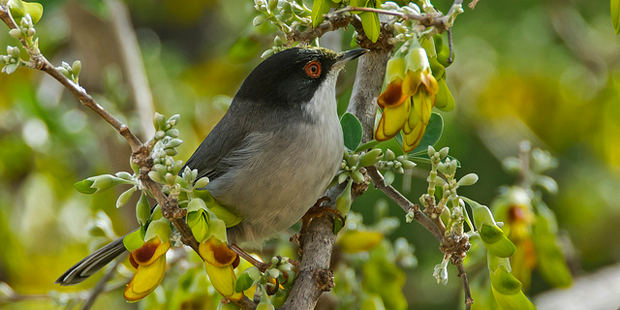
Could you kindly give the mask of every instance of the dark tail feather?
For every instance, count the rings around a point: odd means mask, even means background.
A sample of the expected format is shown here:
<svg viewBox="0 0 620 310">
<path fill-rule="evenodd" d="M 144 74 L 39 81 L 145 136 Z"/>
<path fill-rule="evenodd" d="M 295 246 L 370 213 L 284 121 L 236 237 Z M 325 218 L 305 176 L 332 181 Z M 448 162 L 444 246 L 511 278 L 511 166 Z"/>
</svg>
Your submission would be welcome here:
<svg viewBox="0 0 620 310">
<path fill-rule="evenodd" d="M 117 257 L 126 251 L 123 242 L 123 236 L 92 253 L 70 268 L 55 281 L 55 283 L 65 286 L 78 284 L 97 272 Z"/>
</svg>

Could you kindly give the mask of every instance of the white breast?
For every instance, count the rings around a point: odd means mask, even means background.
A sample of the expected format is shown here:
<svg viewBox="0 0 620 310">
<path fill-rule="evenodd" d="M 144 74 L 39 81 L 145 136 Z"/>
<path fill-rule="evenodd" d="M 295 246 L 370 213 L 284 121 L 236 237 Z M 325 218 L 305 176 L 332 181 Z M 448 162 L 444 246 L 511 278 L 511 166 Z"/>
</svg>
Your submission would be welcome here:
<svg viewBox="0 0 620 310">
<path fill-rule="evenodd" d="M 231 160 L 235 168 L 213 181 L 209 186 L 209 190 L 220 203 L 229 207 L 243 216 L 243 222 L 228 230 L 229 242 L 235 243 L 242 241 L 260 241 L 288 228 L 300 219 L 303 215 L 324 193 L 327 187 L 339 169 L 344 148 L 342 131 L 337 114 L 335 98 L 335 74 L 319 88 L 311 102 L 305 104 L 303 108 L 313 122 L 292 123 L 285 130 L 267 133 L 251 133 L 243 144 L 250 146 L 237 151 Z"/>
</svg>

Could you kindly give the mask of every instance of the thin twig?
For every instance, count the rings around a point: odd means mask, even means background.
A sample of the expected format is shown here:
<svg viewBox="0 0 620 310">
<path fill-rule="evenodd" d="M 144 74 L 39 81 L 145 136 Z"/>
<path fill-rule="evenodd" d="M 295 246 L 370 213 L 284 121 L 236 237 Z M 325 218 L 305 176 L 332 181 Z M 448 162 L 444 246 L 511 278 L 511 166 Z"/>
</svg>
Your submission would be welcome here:
<svg viewBox="0 0 620 310">
<path fill-rule="evenodd" d="M 444 237 L 439 229 L 432 220 L 427 217 L 420 209 L 418 205 L 414 204 L 394 188 L 391 186 L 386 186 L 382 174 L 374 167 L 367 167 L 368 174 L 371 178 L 376 188 L 380 190 L 401 207 L 406 213 L 413 212 L 414 216 L 414 219 L 435 236 L 435 238 L 442 242 Z"/>
<path fill-rule="evenodd" d="M 325 20 L 315 28 L 310 28 L 302 32 L 298 30 L 294 30 L 287 34 L 287 39 L 289 43 L 297 41 L 308 43 L 324 35 L 325 33 L 336 30 L 340 28 L 343 28 L 349 25 L 351 21 L 351 16 L 339 15 L 331 15 L 325 16 Z"/>
<path fill-rule="evenodd" d="M 456 264 L 458 272 L 458 275 L 461 279 L 463 283 L 464 290 L 465 296 L 465 302 L 466 310 L 470 310 L 472 305 L 474 301 L 472 297 L 471 292 L 466 274 L 463 264 L 462 260 L 460 260 L 460 262 Z"/>
<path fill-rule="evenodd" d="M 138 115 L 143 139 L 151 136 L 155 133 L 152 124 L 152 116 L 155 112 L 154 109 L 152 93 L 150 89 L 137 39 L 132 27 L 131 22 L 126 6 L 121 2 L 117 0 L 107 0 L 107 6 L 112 10 L 111 19 L 114 32 L 120 43 L 119 48 L 122 57 L 122 61 L 125 68 L 132 91 L 133 99 L 137 110 L 141 112 Z"/>
<path fill-rule="evenodd" d="M 31 48 L 24 39 L 20 39 L 20 41 L 30 56 L 30 62 L 39 70 L 45 72 L 59 82 L 74 94 L 83 105 L 89 108 L 96 113 L 107 122 L 125 138 L 129 144 L 133 152 L 138 151 L 142 145 L 140 141 L 130 130 L 127 125 L 122 122 L 108 112 L 91 97 L 82 87 L 75 83 L 55 69 L 55 68 L 40 52 L 37 48 Z M 11 29 L 18 27 L 11 15 L 8 6 L 4 6 L 0 5 L 0 19 Z"/>
<path fill-rule="evenodd" d="M 90 309 L 99 295 L 104 292 L 105 288 L 105 284 L 109 281 L 119 265 L 125 258 L 129 252 L 125 252 L 119 256 L 114 264 L 108 271 L 99 281 L 96 286 L 92 291 L 87 300 L 85 304 L 83 305 L 82 310 L 86 310 Z"/>
<path fill-rule="evenodd" d="M 153 144 L 150 140 L 144 145 L 130 129 L 127 125 L 122 122 L 108 112 L 89 95 L 86 90 L 59 72 L 41 53 L 38 48 L 29 46 L 25 39 L 20 39 L 20 41 L 30 56 L 29 62 L 35 68 L 46 73 L 55 79 L 73 93 L 83 105 L 92 110 L 107 122 L 115 129 L 126 139 L 132 150 L 132 162 L 140 166 L 140 180 L 143 186 L 148 189 L 162 209 L 162 214 L 173 223 L 182 236 L 182 241 L 191 247 L 194 251 L 200 255 L 198 249 L 198 243 L 194 237 L 188 225 L 183 219 L 186 211 L 178 207 L 178 202 L 176 197 L 170 197 L 164 194 L 160 185 L 149 178 L 147 173 L 152 169 L 153 163 L 150 154 Z M 8 6 L 0 5 L 0 19 L 11 29 L 18 27 L 11 15 Z M 251 309 L 251 307 L 244 307 L 245 299 L 238 303 L 244 309 Z"/>
</svg>

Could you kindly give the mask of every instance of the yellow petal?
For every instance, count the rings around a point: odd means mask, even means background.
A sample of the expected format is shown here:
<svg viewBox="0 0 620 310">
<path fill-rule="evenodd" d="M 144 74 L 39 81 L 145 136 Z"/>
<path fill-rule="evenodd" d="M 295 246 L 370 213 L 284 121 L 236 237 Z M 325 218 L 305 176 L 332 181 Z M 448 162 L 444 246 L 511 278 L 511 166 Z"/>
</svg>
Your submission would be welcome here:
<svg viewBox="0 0 620 310">
<path fill-rule="evenodd" d="M 203 259 L 207 262 L 215 266 L 220 267 L 230 265 L 234 262 L 237 257 L 237 254 L 228 248 L 227 244 L 214 237 L 211 237 L 204 242 L 199 245 L 199 252 Z"/>
<path fill-rule="evenodd" d="M 412 96 L 418 92 L 419 87 L 422 82 L 423 75 L 421 71 L 417 71 L 415 72 L 411 71 L 407 71 L 407 72 L 403 81 L 402 88 L 402 92 L 407 96 Z"/>
<path fill-rule="evenodd" d="M 404 135 L 403 140 L 403 150 L 406 152 L 410 152 L 415 149 L 420 142 L 424 134 L 426 126 L 427 125 L 421 122 L 418 122 L 416 126 L 412 129 L 410 133 Z"/>
<path fill-rule="evenodd" d="M 413 104 L 420 121 L 427 124 L 430 118 L 431 112 L 433 105 L 435 95 L 429 95 L 424 89 L 413 96 Z"/>
<path fill-rule="evenodd" d="M 435 94 L 438 92 L 439 88 L 438 82 L 432 74 L 430 70 L 421 75 L 421 80 L 425 87 L 426 91 L 430 94 Z"/>
<path fill-rule="evenodd" d="M 405 134 L 409 134 L 421 121 L 422 120 L 420 114 L 418 113 L 419 109 L 416 106 L 417 102 L 415 97 L 413 97 L 411 101 L 413 106 L 410 110 L 410 115 L 409 113 L 408 121 L 404 129 Z"/>
<path fill-rule="evenodd" d="M 234 285 L 236 278 L 232 266 L 230 265 L 222 267 L 214 266 L 205 261 L 205 269 L 210 281 L 213 286 L 221 295 L 230 300 L 240 300 L 243 296 L 242 292 L 234 292 Z"/>
<path fill-rule="evenodd" d="M 170 247 L 170 242 L 162 243 L 159 238 L 155 238 L 147 242 L 145 242 L 143 246 L 131 252 L 131 255 L 134 261 L 139 265 L 149 265 L 153 263 L 157 259 L 166 253 Z"/>
<path fill-rule="evenodd" d="M 163 279 L 166 268 L 166 261 L 165 256 L 162 255 L 151 264 L 147 265 L 139 265 L 137 271 L 125 290 L 124 295 L 125 299 L 129 301 L 136 301 L 145 297 L 156 289 Z"/>
<path fill-rule="evenodd" d="M 383 111 L 382 119 L 384 120 L 383 134 L 389 138 L 395 136 L 403 127 L 407 121 L 407 119 L 409 116 L 409 111 L 411 107 L 409 103 L 406 103 L 396 107 L 386 107 Z"/>
<path fill-rule="evenodd" d="M 403 91 L 402 84 L 403 86 L 403 80 L 397 79 L 387 85 L 386 89 L 378 96 L 377 101 L 378 105 L 382 108 L 389 107 L 393 107 L 401 105 L 408 97 Z"/>
<path fill-rule="evenodd" d="M 391 138 L 387 136 L 384 133 L 385 118 L 382 116 L 375 132 L 375 140 L 380 141 L 385 141 Z"/>
</svg>

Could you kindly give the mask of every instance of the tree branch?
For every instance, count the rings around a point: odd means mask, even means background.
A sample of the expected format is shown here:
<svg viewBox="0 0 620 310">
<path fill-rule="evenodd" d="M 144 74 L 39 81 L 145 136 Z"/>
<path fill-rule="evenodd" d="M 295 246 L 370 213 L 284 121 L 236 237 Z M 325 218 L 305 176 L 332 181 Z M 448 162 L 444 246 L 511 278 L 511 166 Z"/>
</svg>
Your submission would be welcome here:
<svg viewBox="0 0 620 310">
<path fill-rule="evenodd" d="M 179 208 L 177 198 L 165 195 L 162 190 L 161 185 L 155 182 L 148 177 L 148 172 L 153 168 L 153 161 L 150 153 L 153 146 L 150 140 L 143 145 L 134 133 L 130 130 L 128 126 L 108 112 L 89 95 L 84 88 L 74 82 L 58 71 L 41 53 L 39 49 L 35 45 L 31 47 L 24 39 L 20 39 L 20 41 L 29 55 L 33 67 L 48 74 L 55 79 L 71 92 L 82 104 L 90 109 L 106 121 L 126 139 L 132 150 L 132 162 L 140 166 L 140 180 L 145 188 L 149 190 L 158 203 L 162 208 L 163 215 L 173 223 L 182 236 L 182 241 L 191 247 L 199 256 L 198 244 L 186 222 L 182 219 L 187 210 Z M 11 29 L 18 27 L 10 13 L 8 6 L 4 5 L 0 5 L 0 19 Z"/>
<path fill-rule="evenodd" d="M 441 242 L 443 242 L 443 235 L 437 225 L 422 212 L 417 204 L 414 204 L 403 195 L 391 186 L 386 186 L 384 182 L 383 177 L 379 171 L 374 167 L 367 167 L 368 174 L 371 178 L 376 188 L 380 190 L 401 207 L 406 213 L 413 212 L 414 216 L 414 219 L 430 232 Z"/>
<path fill-rule="evenodd" d="M 342 28 L 346 27 L 350 24 L 352 17 L 340 14 L 338 15 L 334 15 L 326 16 L 325 22 L 323 22 L 315 28 L 310 28 L 302 32 L 298 30 L 294 30 L 286 34 L 288 42 L 298 41 L 306 43 L 310 43 L 315 39 L 320 37 L 326 33 L 332 31 Z"/>
<path fill-rule="evenodd" d="M 114 273 L 115 273 L 118 266 L 125 258 L 129 252 L 125 252 L 119 256 L 116 260 L 114 264 L 108 271 L 99 281 L 96 286 L 92 291 L 89 296 L 85 304 L 83 305 L 82 310 L 89 310 L 92 306 L 99 295 L 105 291 L 105 285 L 111 278 Z"/>
<path fill-rule="evenodd" d="M 131 24 L 131 20 L 124 4 L 117 0 L 106 0 L 107 5 L 111 9 L 112 13 L 110 14 L 114 33 L 120 43 L 120 52 L 122 56 L 122 62 L 126 69 L 128 80 L 132 90 L 133 99 L 135 103 L 140 121 L 140 126 L 144 140 L 155 133 L 152 123 L 152 115 L 155 114 L 152 93 L 150 89 L 137 39 Z"/>
</svg>

